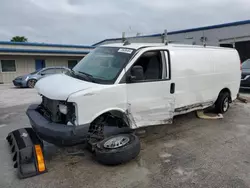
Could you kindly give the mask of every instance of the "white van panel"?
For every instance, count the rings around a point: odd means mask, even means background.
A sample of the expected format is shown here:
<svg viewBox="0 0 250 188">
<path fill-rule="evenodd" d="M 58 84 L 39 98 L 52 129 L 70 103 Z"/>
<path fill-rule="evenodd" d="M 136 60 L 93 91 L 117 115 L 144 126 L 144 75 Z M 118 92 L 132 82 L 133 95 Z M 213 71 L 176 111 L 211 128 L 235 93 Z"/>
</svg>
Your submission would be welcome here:
<svg viewBox="0 0 250 188">
<path fill-rule="evenodd" d="M 218 93 L 215 94 L 213 87 L 213 80 L 211 79 L 213 71 L 213 63 L 211 63 L 207 60 L 210 58 L 210 54 L 199 49 L 195 50 L 191 49 L 176 49 L 173 55 L 171 54 L 172 79 L 175 84 L 176 91 L 175 92 L 175 108 L 179 108 L 193 104 L 203 103 L 212 101 L 217 97 Z"/>
<path fill-rule="evenodd" d="M 232 100 L 236 99 L 239 90 L 240 84 L 239 79 L 240 81 L 241 75 L 240 65 L 240 61 L 237 50 L 222 50 L 218 51 L 214 50 L 211 54 L 212 61 L 214 62 L 214 73 L 213 77 L 214 81 L 213 85 L 215 88 L 217 92 L 221 90 L 221 88 L 228 88 L 231 92 L 231 94 Z"/>
<path fill-rule="evenodd" d="M 86 124 L 91 122 L 100 115 L 109 111 L 114 110 L 119 111 L 123 113 L 126 113 L 127 108 L 126 91 L 126 84 L 121 84 L 117 85 L 104 85 L 106 86 L 101 89 L 97 88 L 92 88 L 91 90 L 85 91 L 81 91 L 74 93 L 68 97 L 68 102 L 73 102 L 77 105 L 78 109 L 77 114 L 77 123 L 80 125 Z"/>
<path fill-rule="evenodd" d="M 231 91 L 231 95 L 233 100 L 235 99 L 238 92 L 239 85 L 240 69 L 240 61 L 238 56 L 237 51 L 229 49 L 223 49 L 217 50 L 219 49 L 196 48 L 198 49 L 190 48 L 171 48 L 171 65 L 172 81 L 176 84 L 175 99 L 175 109 L 197 104 L 203 106 L 203 108 L 209 106 L 216 101 L 218 95 L 223 88 L 227 88 Z"/>
</svg>

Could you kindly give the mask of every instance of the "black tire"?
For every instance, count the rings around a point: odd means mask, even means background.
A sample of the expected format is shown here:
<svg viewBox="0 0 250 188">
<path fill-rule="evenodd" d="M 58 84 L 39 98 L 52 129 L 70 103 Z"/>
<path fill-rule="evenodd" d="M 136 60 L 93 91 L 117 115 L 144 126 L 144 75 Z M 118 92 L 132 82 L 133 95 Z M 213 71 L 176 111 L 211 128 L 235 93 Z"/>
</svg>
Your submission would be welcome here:
<svg viewBox="0 0 250 188">
<path fill-rule="evenodd" d="M 35 84 L 36 84 L 37 80 L 33 79 L 29 79 L 31 80 L 28 80 L 27 85 L 29 88 L 34 88 Z"/>
<path fill-rule="evenodd" d="M 218 98 L 215 104 L 215 111 L 218 113 L 222 113 L 222 114 L 228 111 L 229 107 L 230 107 L 229 102 L 230 104 L 230 94 L 227 92 L 223 92 L 221 93 L 220 93 Z"/>
<path fill-rule="evenodd" d="M 103 140 L 97 144 L 96 148 L 95 149 L 95 156 L 97 161 L 103 164 L 108 165 L 116 165 L 120 164 L 125 163 L 137 157 L 140 151 L 140 143 L 139 139 L 136 135 L 132 134 L 120 134 L 118 135 L 112 136 Z M 104 147 L 104 143 L 105 143 L 112 138 L 118 137 L 119 136 L 124 136 L 129 138 L 129 142 L 123 146 L 113 149 L 106 148 Z"/>
</svg>

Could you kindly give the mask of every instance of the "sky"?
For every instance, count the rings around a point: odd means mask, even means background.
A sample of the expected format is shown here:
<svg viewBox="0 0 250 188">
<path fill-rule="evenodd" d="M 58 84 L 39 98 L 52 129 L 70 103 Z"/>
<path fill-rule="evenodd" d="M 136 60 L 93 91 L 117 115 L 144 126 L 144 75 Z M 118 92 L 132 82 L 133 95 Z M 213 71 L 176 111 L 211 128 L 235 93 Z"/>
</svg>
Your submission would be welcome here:
<svg viewBox="0 0 250 188">
<path fill-rule="evenodd" d="M 225 23 L 250 19 L 249 6 L 250 8 L 250 0 L 0 0 L 0 41 L 9 41 L 12 37 L 17 35 L 27 37 L 29 42 L 37 42 L 67 44 L 76 44 L 91 45 L 104 39 L 121 37 L 123 31 L 128 36 L 134 36 L 138 33 L 143 35 L 159 33 L 163 33 L 165 28 L 169 31 Z"/>
</svg>

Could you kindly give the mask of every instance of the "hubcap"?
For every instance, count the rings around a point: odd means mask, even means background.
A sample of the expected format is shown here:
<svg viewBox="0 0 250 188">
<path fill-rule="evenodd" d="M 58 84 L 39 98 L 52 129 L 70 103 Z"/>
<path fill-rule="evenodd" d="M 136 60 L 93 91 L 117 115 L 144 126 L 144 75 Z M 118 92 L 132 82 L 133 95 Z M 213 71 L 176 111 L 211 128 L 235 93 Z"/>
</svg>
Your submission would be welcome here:
<svg viewBox="0 0 250 188">
<path fill-rule="evenodd" d="M 130 141 L 129 137 L 125 136 L 119 136 L 112 138 L 108 140 L 104 143 L 104 147 L 106 148 L 113 149 L 121 147 L 125 145 Z"/>
<path fill-rule="evenodd" d="M 229 102 L 228 98 L 225 98 L 223 105 L 223 111 L 226 112 L 229 106 Z"/>
</svg>

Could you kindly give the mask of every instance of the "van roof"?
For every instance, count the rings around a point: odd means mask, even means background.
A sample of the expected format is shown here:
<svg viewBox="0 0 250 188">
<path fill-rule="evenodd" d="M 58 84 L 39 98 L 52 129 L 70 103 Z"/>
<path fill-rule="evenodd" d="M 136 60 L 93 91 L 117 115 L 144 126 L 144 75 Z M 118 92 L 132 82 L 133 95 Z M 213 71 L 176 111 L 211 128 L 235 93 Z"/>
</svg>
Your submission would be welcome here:
<svg viewBox="0 0 250 188">
<path fill-rule="evenodd" d="M 127 48 L 138 49 L 144 47 L 152 47 L 163 46 L 161 47 L 166 46 L 162 43 L 132 43 L 127 45 L 123 45 L 123 43 L 114 43 L 110 44 L 102 45 L 103 46 L 112 47 L 116 47 Z"/>
<path fill-rule="evenodd" d="M 162 47 L 167 49 L 172 48 L 204 48 L 204 46 L 202 45 L 195 45 L 181 44 L 177 44 L 173 43 L 166 45 L 163 43 L 133 43 L 126 45 L 125 45 L 122 43 L 111 43 L 113 44 L 108 44 L 102 45 L 100 46 L 111 47 L 116 47 L 127 48 L 136 49 L 136 50 L 140 48 L 147 47 Z M 213 46 L 206 46 L 206 48 L 211 49 L 231 49 L 229 48 L 219 47 Z"/>
</svg>

